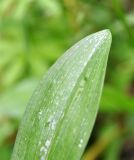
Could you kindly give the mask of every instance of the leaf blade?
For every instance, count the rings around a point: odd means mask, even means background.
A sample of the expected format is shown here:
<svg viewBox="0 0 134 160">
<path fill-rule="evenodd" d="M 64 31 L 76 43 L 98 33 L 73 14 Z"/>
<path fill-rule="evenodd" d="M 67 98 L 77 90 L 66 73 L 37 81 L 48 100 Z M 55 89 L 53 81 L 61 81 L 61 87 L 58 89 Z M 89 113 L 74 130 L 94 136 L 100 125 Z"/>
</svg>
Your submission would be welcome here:
<svg viewBox="0 0 134 160">
<path fill-rule="evenodd" d="M 71 48 L 52 66 L 43 79 L 34 93 L 28 105 L 21 124 L 18 134 L 13 154 L 12 159 L 19 160 L 27 159 L 28 160 L 38 159 L 57 160 L 61 159 L 64 160 L 77 160 L 81 157 L 87 142 L 93 126 L 97 112 L 104 79 L 105 71 L 107 62 L 108 54 L 110 48 L 111 42 L 111 34 L 108 30 L 104 30 L 91 35 L 85 38 L 79 42 Z"/>
</svg>

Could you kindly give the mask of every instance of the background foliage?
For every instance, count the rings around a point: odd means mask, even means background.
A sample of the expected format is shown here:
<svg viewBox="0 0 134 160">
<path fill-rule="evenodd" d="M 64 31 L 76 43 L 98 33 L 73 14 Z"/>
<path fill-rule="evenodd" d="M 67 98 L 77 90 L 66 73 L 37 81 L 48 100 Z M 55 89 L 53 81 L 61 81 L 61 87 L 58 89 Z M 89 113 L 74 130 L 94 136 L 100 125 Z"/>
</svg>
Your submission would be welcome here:
<svg viewBox="0 0 134 160">
<path fill-rule="evenodd" d="M 71 46 L 77 41 L 85 36 L 102 29 L 108 28 L 111 30 L 113 37 L 113 41 L 110 54 L 105 82 L 103 95 L 101 101 L 99 114 L 97 118 L 94 130 L 84 155 L 84 159 L 89 160 L 130 160 L 134 159 L 134 126 L 133 128 L 134 120 L 134 28 L 134 0 L 128 0 L 61 0 L 58 1 L 54 0 L 19 0 L 1 0 L 0 3 L 0 160 L 6 160 L 10 159 L 15 138 L 19 123 L 25 109 L 28 100 L 41 77 L 63 52 Z"/>
</svg>

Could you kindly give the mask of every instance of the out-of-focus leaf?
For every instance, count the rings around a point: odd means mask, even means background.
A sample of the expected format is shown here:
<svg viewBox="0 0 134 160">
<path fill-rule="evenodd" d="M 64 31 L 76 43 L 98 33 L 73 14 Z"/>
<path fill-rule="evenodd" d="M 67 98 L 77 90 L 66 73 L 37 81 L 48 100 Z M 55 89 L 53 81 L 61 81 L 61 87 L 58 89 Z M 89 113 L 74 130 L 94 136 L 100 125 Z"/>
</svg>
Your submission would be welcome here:
<svg viewBox="0 0 134 160">
<path fill-rule="evenodd" d="M 31 54 L 30 58 L 29 56 L 30 69 L 32 73 L 30 74 L 35 75 L 36 78 L 38 76 L 39 77 L 48 70 L 48 65 L 45 60 L 44 61 L 41 57 L 37 56 L 39 55 Z"/>
<path fill-rule="evenodd" d="M 110 146 L 113 141 L 114 140 L 118 138 L 120 136 L 121 132 L 116 124 L 112 123 L 108 123 L 110 124 L 103 126 L 103 129 L 101 129 L 101 133 L 99 133 L 99 135 L 97 139 L 94 144 L 92 144 L 86 152 L 83 157 L 83 160 L 95 160 L 106 150 L 108 146 Z"/>
<path fill-rule="evenodd" d="M 20 119 L 22 116 L 24 112 L 26 104 L 37 83 L 37 80 L 31 79 L 27 79 L 29 80 L 23 80 L 25 81 L 21 82 L 12 88 L 6 91 L 2 94 L 0 96 L 0 117 L 9 117 L 16 118 Z"/>
<path fill-rule="evenodd" d="M 1 147 L 4 141 L 4 139 L 5 141 L 7 137 L 14 133 L 15 128 L 14 123 L 13 123 L 7 119 L 5 118 L 7 117 L 0 117 L 0 147 Z"/>
<path fill-rule="evenodd" d="M 11 156 L 12 150 L 12 145 L 4 145 L 1 147 L 0 145 L 0 156 L 1 160 L 9 160 Z"/>
<path fill-rule="evenodd" d="M 126 95 L 123 93 L 122 93 L 117 89 L 111 86 L 107 85 L 105 85 L 104 88 L 101 101 L 101 111 L 106 112 L 121 112 L 134 113 L 134 101 L 133 97 L 130 97 Z"/>
<path fill-rule="evenodd" d="M 120 156 L 119 158 L 120 154 L 121 148 L 123 140 L 123 138 L 121 137 L 117 137 L 119 138 L 114 139 L 111 144 L 107 147 L 104 157 L 104 160 L 119 160 Z"/>
<path fill-rule="evenodd" d="M 14 63 L 10 66 L 8 66 L 8 68 L 5 72 L 4 76 L 3 77 L 3 82 L 5 86 L 9 86 L 19 79 L 21 77 L 22 77 L 24 70 L 24 64 L 23 59 L 18 58 L 13 61 Z"/>
</svg>

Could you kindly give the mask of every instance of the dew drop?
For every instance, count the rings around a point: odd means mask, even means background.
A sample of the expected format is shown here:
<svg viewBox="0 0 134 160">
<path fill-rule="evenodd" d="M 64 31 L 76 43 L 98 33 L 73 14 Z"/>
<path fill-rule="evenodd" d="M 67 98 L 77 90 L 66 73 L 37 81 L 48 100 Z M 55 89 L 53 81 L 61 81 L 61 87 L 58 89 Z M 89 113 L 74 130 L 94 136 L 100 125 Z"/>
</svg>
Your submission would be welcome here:
<svg viewBox="0 0 134 160">
<path fill-rule="evenodd" d="M 45 160 L 45 157 L 43 156 L 42 155 L 41 160 Z"/>
<path fill-rule="evenodd" d="M 80 149 L 82 146 L 81 144 L 78 145 Z"/>
<path fill-rule="evenodd" d="M 42 152 L 46 149 L 45 148 L 43 145 L 40 149 L 40 152 Z"/>
<path fill-rule="evenodd" d="M 40 119 L 42 115 L 42 111 L 41 110 L 38 114 L 39 119 Z"/>
<path fill-rule="evenodd" d="M 83 139 L 80 139 L 80 143 L 78 145 L 79 148 L 81 148 L 83 143 Z"/>
<path fill-rule="evenodd" d="M 48 123 L 52 130 L 54 130 L 56 125 L 56 121 L 54 120 L 53 116 L 50 116 L 47 122 L 48 122 Z"/>
<path fill-rule="evenodd" d="M 48 148 L 50 145 L 50 141 L 48 139 L 45 144 L 46 147 Z"/>
<path fill-rule="evenodd" d="M 51 124 L 51 127 L 53 131 L 55 128 L 56 122 L 53 120 Z"/>
<path fill-rule="evenodd" d="M 81 145 L 83 143 L 83 139 L 81 139 L 80 141 Z"/>
<path fill-rule="evenodd" d="M 42 111 L 41 112 L 40 110 L 39 115 L 42 115 Z"/>
</svg>

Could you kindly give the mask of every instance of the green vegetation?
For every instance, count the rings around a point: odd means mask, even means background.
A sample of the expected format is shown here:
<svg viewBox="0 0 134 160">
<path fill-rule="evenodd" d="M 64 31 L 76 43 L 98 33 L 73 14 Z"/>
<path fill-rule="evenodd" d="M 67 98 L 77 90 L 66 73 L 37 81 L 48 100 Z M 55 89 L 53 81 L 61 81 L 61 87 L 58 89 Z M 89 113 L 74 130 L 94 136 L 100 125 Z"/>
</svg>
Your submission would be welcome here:
<svg viewBox="0 0 134 160">
<path fill-rule="evenodd" d="M 98 32 L 87 37 L 77 43 L 72 47 L 50 68 L 45 77 L 41 80 L 39 85 L 35 91 L 26 109 L 18 134 L 13 155 L 11 160 L 34 160 L 32 159 L 40 160 L 38 159 L 45 160 L 43 159 L 58 160 L 60 159 L 65 160 L 78 160 L 80 159 L 85 148 L 95 120 L 103 84 L 106 67 L 108 56 L 109 51 L 111 43 L 111 33 L 107 30 L 103 30 L 105 31 Z"/>
<path fill-rule="evenodd" d="M 24 112 L 28 100 L 43 74 L 57 59 L 65 51 L 80 39 L 94 32 L 107 28 L 111 30 L 113 38 L 113 41 L 109 57 L 104 87 L 99 112 L 91 138 L 87 146 L 87 150 L 85 153 L 85 159 L 95 159 L 112 160 L 133 159 L 134 137 L 134 117 L 134 52 L 134 4 L 133 0 L 105 0 L 101 1 L 97 0 L 62 0 L 58 1 L 54 0 L 36 0 L 1 0 L 0 3 L 0 160 L 6 160 L 10 159 L 18 126 Z"/>
</svg>

